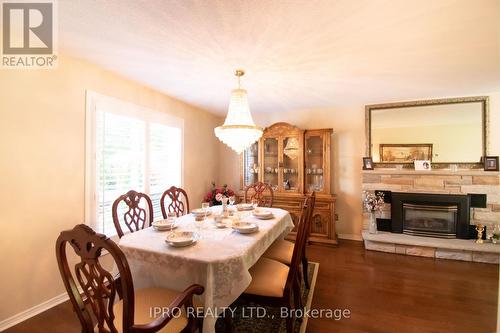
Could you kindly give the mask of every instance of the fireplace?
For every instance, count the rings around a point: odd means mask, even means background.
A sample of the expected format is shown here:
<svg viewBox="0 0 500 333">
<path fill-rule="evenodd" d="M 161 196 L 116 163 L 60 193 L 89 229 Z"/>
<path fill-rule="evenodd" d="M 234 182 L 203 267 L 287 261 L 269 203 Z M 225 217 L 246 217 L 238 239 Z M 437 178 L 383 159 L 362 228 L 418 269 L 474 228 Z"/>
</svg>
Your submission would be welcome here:
<svg viewBox="0 0 500 333">
<path fill-rule="evenodd" d="M 466 195 L 436 194 L 416 193 L 405 193 L 391 192 L 391 228 L 393 233 L 401 233 L 419 236 L 468 239 L 470 211 L 470 198 Z"/>
<path fill-rule="evenodd" d="M 456 227 L 458 212 L 458 205 L 441 205 L 415 204 L 404 202 L 403 205 L 403 233 L 412 235 L 437 237 L 444 238 L 456 238 Z"/>
</svg>

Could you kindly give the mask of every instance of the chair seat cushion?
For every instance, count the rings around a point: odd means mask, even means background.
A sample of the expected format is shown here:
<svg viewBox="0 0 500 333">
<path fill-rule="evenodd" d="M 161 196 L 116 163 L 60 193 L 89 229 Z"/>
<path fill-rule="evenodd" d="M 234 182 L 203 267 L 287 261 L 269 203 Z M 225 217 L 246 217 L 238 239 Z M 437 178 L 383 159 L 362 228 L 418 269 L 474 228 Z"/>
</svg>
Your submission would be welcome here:
<svg viewBox="0 0 500 333">
<path fill-rule="evenodd" d="M 286 240 L 281 239 L 274 242 L 263 255 L 264 257 L 275 260 L 290 266 L 293 253 L 294 247 L 293 243 Z"/>
<path fill-rule="evenodd" d="M 261 257 L 254 266 L 251 267 L 249 271 L 252 277 L 252 280 L 249 286 L 245 291 L 245 293 L 255 295 L 271 297 L 283 297 L 284 290 L 289 271 L 289 267 L 277 261 L 263 257 Z"/>
<path fill-rule="evenodd" d="M 161 315 L 161 313 L 155 316 L 154 309 L 157 308 L 166 309 L 171 303 L 180 293 L 168 289 L 158 288 L 147 288 L 138 290 L 135 293 L 135 301 L 134 324 L 148 324 Z M 166 333 L 181 332 L 187 325 L 188 321 L 184 307 L 182 310 L 182 315 L 177 318 L 172 318 L 168 324 L 162 329 L 157 332 Z M 115 317 L 114 323 L 119 333 L 122 332 L 122 323 L 123 303 L 122 299 L 113 306 Z"/>
</svg>

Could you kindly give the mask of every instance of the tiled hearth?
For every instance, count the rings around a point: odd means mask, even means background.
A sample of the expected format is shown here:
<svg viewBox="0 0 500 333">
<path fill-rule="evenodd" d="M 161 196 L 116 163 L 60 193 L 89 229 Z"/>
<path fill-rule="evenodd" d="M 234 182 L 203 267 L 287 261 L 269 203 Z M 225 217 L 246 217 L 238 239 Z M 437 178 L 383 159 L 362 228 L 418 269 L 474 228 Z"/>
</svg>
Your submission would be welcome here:
<svg viewBox="0 0 500 333">
<path fill-rule="evenodd" d="M 487 195 L 487 208 L 472 208 L 470 224 L 482 223 L 488 225 L 500 222 L 500 172 L 487 172 L 480 170 L 464 170 L 456 172 L 445 170 L 421 171 L 386 169 L 378 169 L 369 171 L 363 171 L 363 191 L 385 190 L 396 192 L 446 194 L 470 194 L 474 193 Z M 408 235 L 386 232 L 380 232 L 373 236 L 366 231 L 368 224 L 369 214 L 365 212 L 363 237 L 366 249 L 400 254 L 459 260 L 495 263 L 499 263 L 500 244 L 496 245 L 490 243 L 476 244 L 473 240 L 443 239 Z M 384 211 L 379 217 L 390 218 L 390 205 L 386 205 Z"/>
</svg>

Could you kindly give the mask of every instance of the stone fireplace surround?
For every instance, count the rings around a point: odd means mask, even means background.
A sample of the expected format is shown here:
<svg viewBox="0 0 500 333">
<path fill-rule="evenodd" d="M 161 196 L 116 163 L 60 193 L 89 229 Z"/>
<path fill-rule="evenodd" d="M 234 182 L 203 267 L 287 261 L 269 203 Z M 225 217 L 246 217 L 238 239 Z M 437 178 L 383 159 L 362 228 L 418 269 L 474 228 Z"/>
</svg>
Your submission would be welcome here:
<svg viewBox="0 0 500 333">
<path fill-rule="evenodd" d="M 362 170 L 363 179 L 362 184 L 363 191 L 371 191 L 380 190 L 396 192 L 440 194 L 487 194 L 487 208 L 471 208 L 470 223 L 475 224 L 479 223 L 490 225 L 500 222 L 500 172 L 488 172 L 481 170 L 462 170 L 456 171 L 444 170 L 418 171 L 407 169 L 399 170 L 391 169 Z M 367 232 L 369 213 L 364 213 L 362 234 L 366 249 L 408 255 L 422 256 L 443 259 L 448 259 L 494 263 L 499 264 L 500 244 L 495 245 L 490 243 L 476 244 L 474 240 L 452 239 L 442 239 L 384 232 L 372 235 Z M 379 217 L 390 218 L 391 204 L 386 204 L 383 211 Z"/>
</svg>

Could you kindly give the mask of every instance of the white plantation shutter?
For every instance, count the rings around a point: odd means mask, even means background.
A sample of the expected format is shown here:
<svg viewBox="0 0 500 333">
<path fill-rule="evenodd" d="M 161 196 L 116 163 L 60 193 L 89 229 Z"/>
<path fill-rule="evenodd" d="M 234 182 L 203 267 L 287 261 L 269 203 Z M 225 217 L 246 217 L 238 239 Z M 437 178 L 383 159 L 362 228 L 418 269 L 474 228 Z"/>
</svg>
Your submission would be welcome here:
<svg viewBox="0 0 500 333">
<path fill-rule="evenodd" d="M 159 200 L 163 192 L 172 185 L 182 186 L 182 167 L 183 123 L 180 119 L 104 96 L 88 92 L 87 101 L 87 112 L 86 193 L 86 222 L 98 232 L 111 236 L 117 234 L 112 219 L 112 205 L 116 198 L 130 190 L 147 193 L 152 198 L 155 221 L 162 218 Z M 123 202 L 119 207 L 119 211 L 124 212 L 127 208 Z"/>
<path fill-rule="evenodd" d="M 159 201 L 163 192 L 171 186 L 181 186 L 181 175 L 179 171 L 181 167 L 181 129 L 156 123 L 151 123 L 149 129 L 149 145 L 150 149 L 149 160 L 149 193 L 152 200 L 155 220 L 163 218 Z"/>
</svg>

